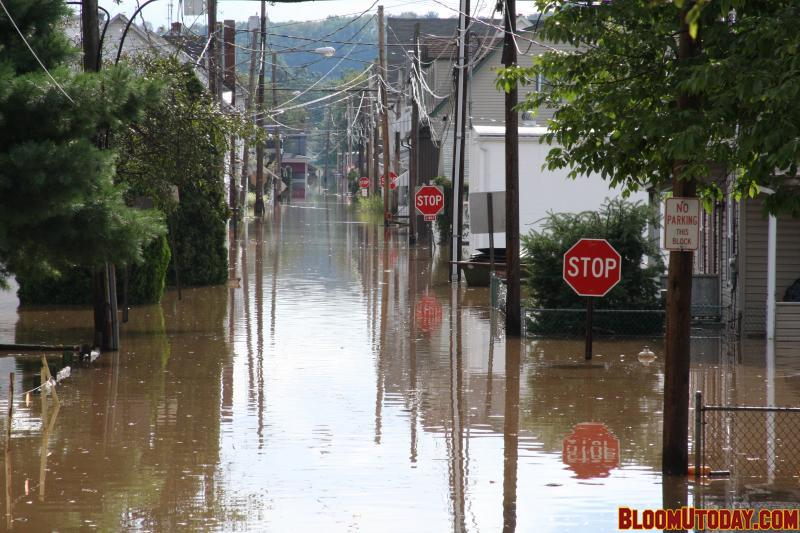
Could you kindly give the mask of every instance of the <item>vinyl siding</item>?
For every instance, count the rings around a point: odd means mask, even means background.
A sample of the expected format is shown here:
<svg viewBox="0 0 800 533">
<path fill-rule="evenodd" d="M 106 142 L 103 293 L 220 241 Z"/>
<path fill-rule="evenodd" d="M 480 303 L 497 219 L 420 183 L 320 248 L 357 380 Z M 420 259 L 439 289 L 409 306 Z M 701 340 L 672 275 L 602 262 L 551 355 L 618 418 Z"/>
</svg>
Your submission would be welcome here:
<svg viewBox="0 0 800 533">
<path fill-rule="evenodd" d="M 763 203 L 760 199 L 746 201 L 743 207 L 745 219 L 744 245 L 743 302 L 743 325 L 742 334 L 747 335 L 765 335 L 766 318 L 767 242 L 768 220 L 762 211 Z M 777 227 L 776 301 L 781 301 L 786 290 L 796 279 L 800 278 L 800 220 L 787 217 L 779 217 Z"/>
</svg>

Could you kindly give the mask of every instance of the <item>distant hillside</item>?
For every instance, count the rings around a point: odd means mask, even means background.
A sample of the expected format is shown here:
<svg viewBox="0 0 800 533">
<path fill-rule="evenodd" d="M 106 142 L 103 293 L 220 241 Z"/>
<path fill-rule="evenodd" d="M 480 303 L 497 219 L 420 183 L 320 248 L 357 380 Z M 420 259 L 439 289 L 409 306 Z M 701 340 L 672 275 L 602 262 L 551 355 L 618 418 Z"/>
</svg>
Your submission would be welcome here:
<svg viewBox="0 0 800 533">
<path fill-rule="evenodd" d="M 283 64 L 294 71 L 294 75 L 301 77 L 306 76 L 316 78 L 326 73 L 338 63 L 340 59 L 346 57 L 328 77 L 335 80 L 348 70 L 361 70 L 377 58 L 377 25 L 373 17 L 366 15 L 362 17 L 330 17 L 324 20 L 271 23 L 267 22 L 268 42 L 272 50 L 279 53 L 279 64 Z M 246 32 L 248 22 L 238 22 L 237 27 L 237 44 L 249 49 L 252 37 Z M 248 68 L 248 52 L 239 48 L 237 62 L 241 73 L 246 73 Z M 337 50 L 333 58 L 325 58 L 313 52 L 313 48 L 332 46 Z M 295 70 L 303 68 L 305 73 Z M 270 75 L 269 69 L 266 74 L 269 79 Z"/>
</svg>

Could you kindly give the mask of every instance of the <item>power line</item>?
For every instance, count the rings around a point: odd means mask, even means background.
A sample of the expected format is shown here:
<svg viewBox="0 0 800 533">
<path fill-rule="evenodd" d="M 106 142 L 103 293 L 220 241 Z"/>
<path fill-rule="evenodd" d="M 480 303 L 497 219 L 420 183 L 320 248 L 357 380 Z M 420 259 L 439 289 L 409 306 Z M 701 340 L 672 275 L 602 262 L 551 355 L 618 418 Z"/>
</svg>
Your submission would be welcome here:
<svg viewBox="0 0 800 533">
<path fill-rule="evenodd" d="M 65 97 L 73 104 L 76 104 L 70 96 L 52 75 L 30 45 L 12 17 L 2 0 L 0 0 L 0 5 L 24 43 L 44 71 L 50 79 L 58 88 Z"/>
</svg>

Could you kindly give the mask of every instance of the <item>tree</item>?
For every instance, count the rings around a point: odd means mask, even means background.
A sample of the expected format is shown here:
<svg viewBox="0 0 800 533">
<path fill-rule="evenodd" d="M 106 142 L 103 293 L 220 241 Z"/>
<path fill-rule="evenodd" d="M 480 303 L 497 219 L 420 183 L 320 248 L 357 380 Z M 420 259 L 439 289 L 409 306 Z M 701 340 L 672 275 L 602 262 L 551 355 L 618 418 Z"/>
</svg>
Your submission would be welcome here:
<svg viewBox="0 0 800 533">
<path fill-rule="evenodd" d="M 73 264 L 96 267 L 109 261 L 124 265 L 141 259 L 142 247 L 164 232 L 158 212 L 129 208 L 123 198 L 124 188 L 114 183 L 116 152 L 97 148 L 96 139 L 98 130 L 119 128 L 136 118 L 145 103 L 154 97 L 155 89 L 149 82 L 135 79 L 126 69 L 111 69 L 101 74 L 77 74 L 69 70 L 67 62 L 75 53 L 60 29 L 61 20 L 70 14 L 62 0 L 5 0 L 4 5 L 33 51 L 52 77 L 39 64 L 5 11 L 0 11 L 0 265 L 0 281 L 9 273 L 57 270 Z"/>
<path fill-rule="evenodd" d="M 558 108 L 544 141 L 559 144 L 549 152 L 549 168 L 572 168 L 572 177 L 593 172 L 629 191 L 670 184 L 676 160 L 685 162 L 677 172 L 680 180 L 695 180 L 707 201 L 723 198 L 724 184 L 710 179 L 713 163 L 733 172 L 730 188 L 736 199 L 757 194 L 759 184 L 779 191 L 767 201 L 770 209 L 800 214 L 800 196 L 795 178 L 800 157 L 800 107 L 796 104 L 800 90 L 800 74 L 795 67 L 800 38 L 794 24 L 800 15 L 800 5 L 791 0 L 683 1 L 652 2 L 644 0 L 606 2 L 588 7 L 566 0 L 537 1 L 537 6 L 548 14 L 537 38 L 576 46 L 573 54 L 553 50 L 536 58 L 532 67 L 517 67 L 500 71 L 499 86 L 512 79 L 526 85 L 542 74 L 548 81 L 546 92 L 531 93 L 520 109 L 534 109 L 545 104 Z M 678 58 L 685 16 L 697 52 L 690 58 Z M 678 107 L 680 96 L 690 99 L 691 106 Z"/>
<path fill-rule="evenodd" d="M 633 0 L 582 4 L 569 0 L 537 0 L 536 5 L 548 15 L 538 38 L 574 45 L 574 52 L 551 51 L 536 59 L 532 68 L 511 67 L 501 72 L 498 85 L 509 88 L 515 79 L 525 85 L 543 74 L 550 82 L 550 91 L 533 94 L 521 107 L 530 109 L 545 104 L 558 107 L 545 142 L 558 141 L 547 158 L 549 168 L 571 168 L 572 177 L 593 172 L 629 191 L 671 184 L 674 195 L 693 196 L 698 188 L 708 202 L 721 198 L 727 190 L 737 198 L 756 195 L 760 185 L 770 186 L 778 192 L 767 201 L 769 209 L 798 212 L 797 176 L 799 108 L 796 104 L 800 71 L 795 67 L 800 37 L 795 27 L 800 8 L 793 0 L 679 0 L 660 2 Z M 685 474 L 687 462 L 688 391 L 691 282 L 691 252 L 671 252 L 668 285 L 663 449 L 662 466 L 666 474 Z M 715 165 L 732 172 L 729 180 L 720 184 L 711 173 Z"/>
<path fill-rule="evenodd" d="M 179 269 L 181 283 L 188 285 L 205 285 L 221 283 L 227 279 L 227 252 L 225 244 L 225 224 L 229 215 L 225 199 L 225 187 L 219 176 L 231 137 L 255 134 L 253 128 L 245 121 L 221 111 L 207 94 L 190 65 L 184 65 L 173 57 L 163 57 L 152 54 L 131 59 L 131 67 L 148 78 L 156 81 L 162 89 L 161 98 L 148 108 L 142 117 L 129 127 L 115 130 L 112 136 L 112 144 L 121 154 L 118 170 L 119 180 L 128 187 L 130 200 L 140 197 L 147 197 L 167 218 L 173 255 L 171 270 Z"/>
</svg>

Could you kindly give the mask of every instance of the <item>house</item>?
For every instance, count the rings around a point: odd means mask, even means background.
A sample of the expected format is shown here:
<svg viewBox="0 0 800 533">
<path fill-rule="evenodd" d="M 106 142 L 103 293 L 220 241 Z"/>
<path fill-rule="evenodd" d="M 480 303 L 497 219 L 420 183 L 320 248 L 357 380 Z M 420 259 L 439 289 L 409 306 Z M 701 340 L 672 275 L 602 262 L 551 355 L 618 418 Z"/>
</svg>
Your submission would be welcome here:
<svg viewBox="0 0 800 533">
<path fill-rule="evenodd" d="M 770 216 L 765 213 L 764 200 L 771 191 L 763 189 L 757 197 L 744 199 L 738 203 L 731 199 L 717 205 L 712 213 L 704 215 L 705 224 L 701 224 L 701 247 L 697 254 L 695 270 L 718 275 L 722 316 L 730 333 L 743 339 L 771 337 L 775 340 L 777 350 L 785 350 L 800 340 L 800 302 L 783 301 L 788 289 L 800 278 L 800 220 L 787 215 Z M 707 257 L 711 265 L 703 264 Z"/>
</svg>

